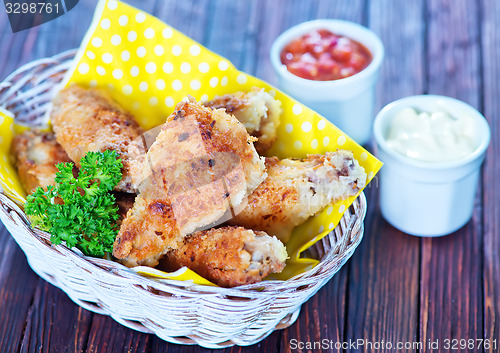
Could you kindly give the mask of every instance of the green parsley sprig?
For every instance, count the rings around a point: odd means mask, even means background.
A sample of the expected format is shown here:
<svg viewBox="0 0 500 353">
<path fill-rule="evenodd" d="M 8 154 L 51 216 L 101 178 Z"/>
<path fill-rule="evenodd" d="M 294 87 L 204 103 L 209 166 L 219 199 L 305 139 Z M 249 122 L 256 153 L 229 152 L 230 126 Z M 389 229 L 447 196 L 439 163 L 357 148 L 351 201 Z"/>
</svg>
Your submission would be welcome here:
<svg viewBox="0 0 500 353">
<path fill-rule="evenodd" d="M 73 163 L 61 163 L 57 165 L 58 171 L 55 178 L 56 186 L 49 186 L 45 189 L 39 187 L 28 197 L 25 206 L 25 213 L 30 216 L 32 225 L 49 232 L 51 236 L 51 241 L 55 246 L 64 241 L 69 248 L 78 247 L 84 254 L 97 257 L 102 257 L 107 253 L 112 252 L 114 242 L 117 232 L 116 221 L 118 217 L 114 195 L 109 193 L 122 178 L 121 170 L 122 164 L 116 151 L 106 151 L 102 152 L 88 152 L 80 161 L 81 167 L 76 179 L 73 174 Z"/>
</svg>

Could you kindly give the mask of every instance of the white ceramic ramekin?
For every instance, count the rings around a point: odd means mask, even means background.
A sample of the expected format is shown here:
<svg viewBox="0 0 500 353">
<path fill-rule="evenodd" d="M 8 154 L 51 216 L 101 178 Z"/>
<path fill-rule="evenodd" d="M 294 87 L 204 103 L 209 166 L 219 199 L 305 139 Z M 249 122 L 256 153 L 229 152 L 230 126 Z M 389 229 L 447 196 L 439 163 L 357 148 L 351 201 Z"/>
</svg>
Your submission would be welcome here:
<svg viewBox="0 0 500 353">
<path fill-rule="evenodd" d="M 305 104 L 328 119 L 360 144 L 366 144 L 371 136 L 375 98 L 375 87 L 384 55 L 384 48 L 382 42 L 376 34 L 367 28 L 355 23 L 346 21 L 325 19 L 302 23 L 283 32 L 273 43 L 270 54 L 272 64 L 278 75 L 278 88 Z M 352 76 L 343 79 L 328 81 L 317 81 L 305 79 L 294 75 L 287 70 L 285 65 L 281 64 L 280 55 L 283 48 L 293 40 L 315 29 L 327 29 L 333 33 L 346 36 L 363 44 L 372 53 L 372 61 L 364 70 Z"/>
<path fill-rule="evenodd" d="M 378 148 L 377 156 L 385 163 L 380 173 L 380 203 L 382 215 L 390 224 L 406 233 L 419 236 L 440 236 L 452 233 L 466 224 L 471 218 L 480 170 L 490 139 L 490 131 L 487 121 L 476 109 L 461 101 L 448 97 L 432 95 L 421 95 L 400 99 L 388 105 L 377 114 L 374 124 L 374 134 Z M 447 162 L 423 162 L 404 156 L 391 149 L 386 140 L 392 120 L 402 109 L 409 107 L 422 111 L 432 112 L 439 109 L 446 111 L 452 116 L 459 118 L 466 114 L 474 119 L 476 149 L 468 156 L 458 160 Z"/>
</svg>

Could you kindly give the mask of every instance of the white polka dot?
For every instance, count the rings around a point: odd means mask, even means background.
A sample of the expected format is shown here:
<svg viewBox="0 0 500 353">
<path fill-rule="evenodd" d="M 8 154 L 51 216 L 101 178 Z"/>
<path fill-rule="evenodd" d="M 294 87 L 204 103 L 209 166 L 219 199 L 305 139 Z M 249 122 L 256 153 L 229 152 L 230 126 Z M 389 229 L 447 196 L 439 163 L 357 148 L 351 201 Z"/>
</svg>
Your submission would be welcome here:
<svg viewBox="0 0 500 353">
<path fill-rule="evenodd" d="M 201 50 L 200 46 L 195 44 L 190 47 L 189 51 L 192 56 L 198 56 L 200 54 Z"/>
<path fill-rule="evenodd" d="M 101 28 L 105 30 L 108 30 L 110 28 L 111 24 L 110 20 L 108 19 L 102 19 L 100 23 Z"/>
<path fill-rule="evenodd" d="M 180 80 L 176 79 L 177 80 L 172 81 L 172 89 L 175 89 L 173 90 L 178 91 L 182 89 L 182 82 Z"/>
<path fill-rule="evenodd" d="M 123 85 L 122 92 L 126 95 L 131 95 L 133 91 L 133 89 L 131 85 L 125 85 L 124 87 Z"/>
<path fill-rule="evenodd" d="M 166 88 L 166 84 L 164 80 L 163 79 L 159 79 L 156 81 L 156 85 L 157 89 L 162 90 L 164 90 Z M 182 88 L 182 83 L 181 86 Z"/>
<path fill-rule="evenodd" d="M 182 52 L 182 48 L 178 45 L 174 45 L 171 50 L 171 51 L 174 56 L 180 56 Z"/>
<path fill-rule="evenodd" d="M 155 73 L 157 69 L 157 67 L 155 63 L 153 62 L 148 62 L 145 67 L 146 71 L 147 72 L 151 74 Z"/>
<path fill-rule="evenodd" d="M 87 57 L 92 60 L 94 60 L 96 57 L 95 53 L 89 50 L 86 53 Z"/>
<path fill-rule="evenodd" d="M 342 136 L 339 136 L 337 140 L 337 144 L 340 146 L 344 145 L 347 140 L 345 136 L 344 135 L 340 135 Z"/>
<path fill-rule="evenodd" d="M 339 213 L 344 213 L 345 209 L 346 209 L 345 205 L 342 204 L 342 206 L 341 204 L 338 210 Z"/>
<path fill-rule="evenodd" d="M 331 214 L 333 211 L 333 206 L 330 205 L 327 209 L 326 213 L 328 214 L 326 215 L 331 215 Z"/>
<path fill-rule="evenodd" d="M 287 133 L 291 133 L 293 130 L 294 129 L 292 124 L 288 123 L 285 127 L 285 129 Z"/>
<path fill-rule="evenodd" d="M 292 106 L 292 111 L 295 115 L 299 115 L 302 111 L 302 106 L 299 104 L 294 104 L 293 108 Z"/>
<path fill-rule="evenodd" d="M 243 85 L 244 84 L 247 82 L 247 76 L 243 74 L 239 74 L 236 79 L 236 80 L 238 83 Z"/>
<path fill-rule="evenodd" d="M 315 149 L 318 147 L 318 141 L 317 139 L 313 139 L 311 142 L 311 146 L 314 150 Z"/>
<path fill-rule="evenodd" d="M 365 152 L 363 152 L 360 156 L 360 161 L 362 161 L 362 162 L 367 160 L 368 156 L 369 155 Z"/>
<path fill-rule="evenodd" d="M 320 119 L 320 121 L 319 121 L 317 126 L 318 128 L 318 130 L 323 130 L 325 128 L 326 124 L 326 123 L 325 119 Z"/>
<path fill-rule="evenodd" d="M 329 226 L 329 230 L 333 229 L 334 228 L 334 224 L 332 223 L 330 223 Z"/>
<path fill-rule="evenodd" d="M 121 37 L 117 34 L 116 34 L 111 37 L 111 43 L 116 46 L 120 44 L 121 42 Z"/>
<path fill-rule="evenodd" d="M 151 39 L 155 36 L 155 32 L 153 28 L 150 27 L 148 28 L 144 31 L 144 35 L 146 39 Z"/>
<path fill-rule="evenodd" d="M 374 174 L 373 170 L 372 172 L 371 170 L 367 175 L 367 179 L 370 180 L 373 178 Z"/>
<path fill-rule="evenodd" d="M 322 233 L 324 230 L 324 226 L 322 225 L 321 224 L 318 230 L 318 233 Z"/>
<path fill-rule="evenodd" d="M 156 106 L 158 103 L 158 98 L 153 96 L 153 98 L 152 96 L 149 100 L 149 105 L 154 106 Z"/>
<path fill-rule="evenodd" d="M 229 67 L 229 63 L 227 61 L 223 60 L 218 63 L 218 68 L 222 71 L 226 71 Z"/>
<path fill-rule="evenodd" d="M 132 104 L 132 108 L 135 110 L 138 110 L 140 108 L 140 104 L 139 102 L 135 102 Z"/>
<path fill-rule="evenodd" d="M 147 90 L 149 86 L 147 82 L 146 81 L 142 81 L 139 85 L 139 90 L 142 92 L 148 91 Z"/>
<path fill-rule="evenodd" d="M 116 9 L 118 5 L 116 1 L 114 0 L 110 0 L 107 5 L 107 7 L 111 10 L 116 10 Z"/>
<path fill-rule="evenodd" d="M 7 155 L 4 155 L 3 157 L 3 161 L 6 162 L 8 162 L 8 158 Z M 5 118 L 1 117 L 0 118 L 0 124 L 3 123 L 3 119 Z"/>
<path fill-rule="evenodd" d="M 128 50 L 124 50 L 121 54 L 121 59 L 126 62 L 127 61 L 129 61 L 131 56 L 130 52 Z"/>
<path fill-rule="evenodd" d="M 80 64 L 79 64 L 78 68 L 78 72 L 83 75 L 88 73 L 89 71 L 89 65 L 86 63 L 82 63 Z"/>
<path fill-rule="evenodd" d="M 208 63 L 204 62 L 203 62 L 199 64 L 198 68 L 201 73 L 207 73 L 210 69 L 210 67 Z"/>
<path fill-rule="evenodd" d="M 123 71 L 119 69 L 114 69 L 116 70 L 113 70 L 112 74 L 114 78 L 119 80 L 119 79 L 123 78 Z"/>
<path fill-rule="evenodd" d="M 135 18 L 136 22 L 141 23 L 143 23 L 146 19 L 146 14 L 144 12 L 141 12 L 137 13 L 137 14 Z"/>
<path fill-rule="evenodd" d="M 191 70 L 191 65 L 189 63 L 185 62 L 183 62 L 180 66 L 180 71 L 185 74 L 189 73 Z"/>
<path fill-rule="evenodd" d="M 100 76 L 104 76 L 106 74 L 106 70 L 103 68 L 105 67 L 99 66 L 96 67 L 96 71 Z"/>
<path fill-rule="evenodd" d="M 306 121 L 302 123 L 301 127 L 303 131 L 307 133 L 308 132 L 310 132 L 312 128 L 312 124 L 310 122 Z"/>
<path fill-rule="evenodd" d="M 91 42 L 94 47 L 98 48 L 102 46 L 102 39 L 98 37 L 94 37 Z"/>
<path fill-rule="evenodd" d="M 168 74 L 172 73 L 174 68 L 172 63 L 168 62 L 165 62 L 162 67 L 163 71 Z"/>
<path fill-rule="evenodd" d="M 138 67 L 136 66 L 132 66 L 130 70 L 130 73 L 132 77 L 136 77 L 138 76 L 140 71 Z"/>
<path fill-rule="evenodd" d="M 115 88 L 113 84 L 112 83 L 108 83 L 107 86 L 109 90 L 114 90 Z"/>
<path fill-rule="evenodd" d="M 296 149 L 298 150 L 302 149 L 303 144 L 302 143 L 300 140 L 296 140 L 294 143 L 295 150 Z"/>
<path fill-rule="evenodd" d="M 228 84 L 228 80 L 227 76 L 224 76 L 221 80 L 221 86 L 226 86 Z"/>
<path fill-rule="evenodd" d="M 127 38 L 130 42 L 134 42 L 137 38 L 137 33 L 135 31 L 131 31 L 127 34 Z"/>
<path fill-rule="evenodd" d="M 175 103 L 174 99 L 171 97 L 166 97 L 165 100 L 165 105 L 168 107 L 173 107 Z"/>
<path fill-rule="evenodd" d="M 191 89 L 195 90 L 195 91 L 200 89 L 201 88 L 201 84 L 200 81 L 195 79 L 190 82 L 190 85 Z"/>
<path fill-rule="evenodd" d="M 166 39 L 167 39 L 171 38 L 173 34 L 173 30 L 171 28 L 165 27 L 167 28 L 164 28 L 162 32 L 162 36 Z"/>
<path fill-rule="evenodd" d="M 159 44 L 154 47 L 154 53 L 158 56 L 160 56 L 164 54 L 164 47 L 160 44 Z"/>
<path fill-rule="evenodd" d="M 323 144 L 325 147 L 329 145 L 330 141 L 329 137 L 327 136 L 325 136 L 323 140 Z"/>
<path fill-rule="evenodd" d="M 209 82 L 210 87 L 214 87 L 213 88 L 217 86 L 218 85 L 218 81 L 219 81 L 217 77 L 212 77 Z"/>
<path fill-rule="evenodd" d="M 204 102 L 208 101 L 208 96 L 207 94 L 203 94 L 200 99 L 200 101 Z"/>
<path fill-rule="evenodd" d="M 122 15 L 120 16 L 118 21 L 121 26 L 123 26 L 127 25 L 128 21 L 128 17 L 126 15 Z"/>
<path fill-rule="evenodd" d="M 146 48 L 143 46 L 139 46 L 136 51 L 137 56 L 141 58 L 145 56 L 147 51 L 146 52 Z"/>
<path fill-rule="evenodd" d="M 107 64 L 109 64 L 113 61 L 113 57 L 110 53 L 106 53 L 102 55 L 102 61 Z"/>
<path fill-rule="evenodd" d="M 94 79 L 89 81 L 89 86 L 92 88 L 96 87 L 98 83 L 97 84 L 97 80 Z"/>
</svg>

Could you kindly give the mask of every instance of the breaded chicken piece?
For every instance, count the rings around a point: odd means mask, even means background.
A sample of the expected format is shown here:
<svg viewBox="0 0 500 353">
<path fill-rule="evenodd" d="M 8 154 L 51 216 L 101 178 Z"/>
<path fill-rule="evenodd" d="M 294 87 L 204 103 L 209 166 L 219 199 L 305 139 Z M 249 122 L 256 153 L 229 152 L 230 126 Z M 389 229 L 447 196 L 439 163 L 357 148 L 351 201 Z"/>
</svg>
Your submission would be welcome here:
<svg viewBox="0 0 500 353">
<path fill-rule="evenodd" d="M 324 155 L 310 155 L 302 161 L 288 159 L 280 160 L 276 157 L 266 158 L 266 164 L 268 177 L 248 198 L 248 202 L 243 211 L 230 220 L 229 224 L 267 232 L 270 236 L 276 236 L 286 244 L 294 227 L 302 223 L 325 207 L 337 201 L 356 194 L 366 183 L 366 174 L 364 170 L 354 158 L 351 151 L 340 150 L 336 152 L 328 152 Z"/>
<path fill-rule="evenodd" d="M 49 185 L 55 185 L 55 175 L 58 170 L 56 166 L 59 163 L 63 163 L 72 162 L 66 153 L 56 140 L 55 135 L 51 132 L 43 132 L 36 130 L 28 130 L 14 137 L 11 146 L 11 150 L 18 173 L 21 182 L 26 191 L 30 194 L 38 187 L 45 187 Z"/>
<path fill-rule="evenodd" d="M 128 266 L 143 265 L 156 266 L 159 258 L 171 249 L 176 249 L 186 235 L 227 219 L 243 204 L 247 197 L 266 177 L 263 158 L 259 157 L 253 145 L 253 141 L 241 123 L 237 119 L 221 110 L 214 110 L 202 106 L 191 98 L 187 101 L 178 104 L 174 113 L 168 117 L 155 142 L 151 145 L 142 161 L 142 167 L 136 177 L 139 194 L 121 226 L 120 231 L 115 241 L 113 255 Z"/>
<path fill-rule="evenodd" d="M 131 114 L 124 110 L 108 97 L 105 93 L 95 89 L 85 89 L 77 85 L 73 85 L 62 90 L 54 100 L 51 115 L 51 119 L 57 140 L 79 168 L 81 159 L 88 151 L 96 151 L 115 150 L 120 156 L 123 162 L 122 179 L 114 189 L 118 191 L 133 192 L 132 181 L 129 171 L 128 152 L 129 144 L 143 132 Z"/>
<path fill-rule="evenodd" d="M 169 251 L 161 261 L 161 268 L 171 271 L 176 270 L 183 266 L 186 266 L 205 278 L 220 286 L 231 287 L 259 282 L 270 273 L 278 273 L 283 270 L 287 256 L 285 246 L 275 237 L 271 237 L 264 232 L 251 230 L 240 227 L 223 227 L 223 228 L 200 231 L 188 235 L 177 249 Z"/>
<path fill-rule="evenodd" d="M 216 109 L 221 108 L 225 109 L 227 113 L 232 114 L 241 122 L 244 124 L 249 134 L 259 139 L 255 144 L 257 150 L 261 155 L 270 148 L 277 139 L 277 129 L 280 123 L 280 116 L 282 111 L 280 102 L 272 97 L 270 94 L 261 89 L 254 88 L 251 92 L 238 92 L 216 97 L 212 100 L 205 103 L 203 105 Z"/>
</svg>

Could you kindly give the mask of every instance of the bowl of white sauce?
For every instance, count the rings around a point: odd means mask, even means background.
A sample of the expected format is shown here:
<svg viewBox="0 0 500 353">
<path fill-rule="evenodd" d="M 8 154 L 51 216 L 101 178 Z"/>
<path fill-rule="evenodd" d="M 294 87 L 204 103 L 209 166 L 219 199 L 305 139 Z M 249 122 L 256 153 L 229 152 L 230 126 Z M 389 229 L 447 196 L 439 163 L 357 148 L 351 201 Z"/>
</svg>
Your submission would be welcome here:
<svg viewBox="0 0 500 353">
<path fill-rule="evenodd" d="M 375 118 L 374 127 L 374 134 L 377 145 L 377 156 L 385 163 L 380 173 L 380 203 L 382 215 L 393 226 L 408 234 L 419 236 L 443 236 L 454 232 L 466 224 L 472 216 L 475 195 L 481 168 L 490 139 L 490 130 L 486 119 L 473 107 L 461 101 L 449 97 L 433 95 L 421 95 L 403 98 L 384 107 Z"/>
</svg>

